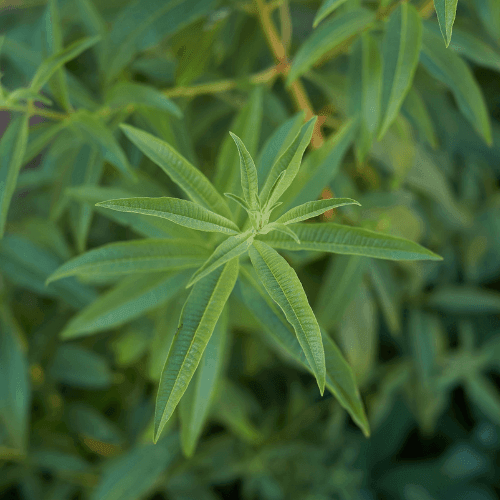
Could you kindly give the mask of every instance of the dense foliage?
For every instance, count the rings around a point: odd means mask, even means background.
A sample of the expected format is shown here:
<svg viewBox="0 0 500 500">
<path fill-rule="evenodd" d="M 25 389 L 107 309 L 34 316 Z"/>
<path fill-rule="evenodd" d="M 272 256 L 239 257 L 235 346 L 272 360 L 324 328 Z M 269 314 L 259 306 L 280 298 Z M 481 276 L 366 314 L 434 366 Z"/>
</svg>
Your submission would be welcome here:
<svg viewBox="0 0 500 500">
<path fill-rule="evenodd" d="M 500 489 L 497 465 L 500 461 L 500 292 L 500 76 L 500 2 L 496 0 L 266 0 L 109 0 L 5 0 L 0 21 L 0 113 L 6 124 L 0 142 L 0 497 L 40 500 L 218 499 L 495 499 Z"/>
</svg>

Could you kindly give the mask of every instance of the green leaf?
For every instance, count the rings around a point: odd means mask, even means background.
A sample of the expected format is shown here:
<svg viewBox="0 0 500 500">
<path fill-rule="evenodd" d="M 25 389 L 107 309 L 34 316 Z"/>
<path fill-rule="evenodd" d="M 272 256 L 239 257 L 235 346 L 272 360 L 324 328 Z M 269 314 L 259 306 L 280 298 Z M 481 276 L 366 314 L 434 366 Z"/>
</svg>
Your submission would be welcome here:
<svg viewBox="0 0 500 500">
<path fill-rule="evenodd" d="M 442 35 L 445 41 L 446 48 L 450 43 L 452 35 L 452 30 L 455 19 L 458 0 L 434 0 L 434 5 Z"/>
<path fill-rule="evenodd" d="M 209 247 L 189 240 L 175 239 L 150 239 L 112 243 L 86 253 L 69 260 L 47 279 L 47 283 L 69 276 L 79 275 L 84 276 L 118 276 L 123 274 L 155 272 L 181 270 L 196 267 L 204 262 L 209 255 Z"/>
<path fill-rule="evenodd" d="M 265 339 L 272 340 L 278 348 L 307 369 L 310 373 L 315 375 L 308 362 L 293 330 L 280 309 L 254 277 L 246 268 L 242 267 L 240 274 L 241 278 L 236 285 L 236 292 L 265 331 Z M 356 423 L 363 431 L 366 436 L 370 434 L 368 422 L 352 370 L 335 344 L 323 330 L 322 337 L 325 354 L 326 376 L 326 386 L 348 412 Z"/>
<path fill-rule="evenodd" d="M 131 168 L 126 156 L 118 142 L 111 131 L 97 116 L 92 114 L 85 110 L 82 110 L 72 115 L 71 123 L 78 127 L 88 138 L 92 143 L 98 145 L 109 160 L 112 163 L 126 176 L 132 179 L 136 179 L 136 174 Z"/>
<path fill-rule="evenodd" d="M 0 141 L 0 238 L 4 236 L 7 215 L 12 197 L 14 193 L 19 172 L 22 166 L 27 144 L 28 132 L 28 117 L 25 115 L 14 117 L 3 134 Z"/>
<path fill-rule="evenodd" d="M 107 363 L 106 359 L 92 351 L 76 345 L 66 344 L 61 344 L 57 349 L 51 363 L 49 373 L 57 381 L 75 387 L 90 389 L 102 389 L 111 386 L 112 382 L 112 374 Z"/>
<path fill-rule="evenodd" d="M 114 79 L 125 67 L 128 63 L 132 61 L 138 52 L 159 44 L 162 38 L 172 34 L 211 10 L 214 6 L 214 0 L 194 0 L 178 1 L 150 0 L 146 9 L 142 0 L 138 0 L 128 4 L 114 20 L 108 39 L 108 45 L 104 60 L 105 78 L 108 83 Z"/>
<path fill-rule="evenodd" d="M 345 123 L 338 131 L 325 141 L 322 147 L 309 153 L 302 164 L 298 173 L 284 197 L 285 202 L 282 209 L 290 208 L 293 206 L 309 202 L 309 200 L 318 198 L 325 186 L 330 184 L 338 172 L 343 158 L 351 144 L 358 129 L 359 123 L 357 119 L 349 119 Z"/>
<path fill-rule="evenodd" d="M 275 248 L 287 250 L 306 250 L 356 255 L 393 260 L 443 260 L 440 256 L 414 242 L 401 238 L 361 228 L 346 226 L 333 223 L 321 223 L 315 224 L 297 223 L 292 228 L 301 241 L 300 245 L 287 236 L 271 234 L 263 237 L 263 241 Z"/>
<path fill-rule="evenodd" d="M 255 241 L 248 251 L 253 265 L 261 281 L 269 294 L 283 311 L 287 319 L 293 326 L 300 344 L 316 377 L 321 394 L 323 394 L 325 385 L 325 356 L 319 326 L 300 282 L 295 272 L 289 265 L 286 260 L 270 247 L 261 241 Z"/>
<path fill-rule="evenodd" d="M 491 126 L 485 101 L 482 92 L 471 71 L 462 58 L 453 52 L 446 50 L 440 42 L 438 36 L 425 23 L 422 49 L 420 55 L 420 60 L 430 74 L 449 87 L 452 92 L 463 115 L 470 121 L 474 128 L 485 140 L 488 145 L 492 144 Z"/>
<path fill-rule="evenodd" d="M 197 283 L 193 288 L 182 310 L 178 330 L 173 341 L 162 372 L 156 403 L 154 426 L 154 441 L 157 442 L 163 428 L 171 416 L 185 391 L 197 367 L 218 320 L 237 279 L 239 266 L 238 259 L 233 259 L 226 264 Z"/>
<path fill-rule="evenodd" d="M 227 307 L 222 313 L 207 344 L 199 364 L 191 381 L 179 404 L 181 427 L 181 443 L 184 454 L 188 457 L 192 456 L 202 432 L 214 399 L 215 392 L 220 382 L 225 359 L 228 339 L 228 322 Z"/>
<path fill-rule="evenodd" d="M 106 104 L 112 108 L 119 108 L 126 107 L 130 105 L 138 105 L 152 108 L 161 111 L 165 111 L 178 118 L 182 118 L 183 114 L 180 108 L 172 101 L 166 97 L 163 93 L 151 86 L 134 82 L 119 82 L 109 90 L 106 96 Z"/>
<path fill-rule="evenodd" d="M 259 192 L 258 185 L 258 174 L 253 159 L 240 138 L 231 132 L 230 134 L 236 144 L 240 158 L 240 164 L 241 184 L 244 197 L 247 203 L 252 210 L 258 210 L 259 206 L 256 198 Z"/>
<path fill-rule="evenodd" d="M 421 18 L 414 6 L 406 2 L 400 4 L 398 8 L 392 13 L 386 26 L 383 44 L 383 58 L 384 64 L 382 94 L 382 118 L 377 140 L 381 140 L 396 117 L 403 102 L 411 86 L 418 63 L 422 39 L 422 25 Z"/>
<path fill-rule="evenodd" d="M 96 206 L 109 208 L 113 210 L 143 214 L 163 218 L 171 221 L 177 224 L 200 231 L 215 232 L 230 234 L 240 233 L 238 227 L 231 221 L 220 215 L 209 210 L 198 204 L 182 199 L 165 197 L 153 198 L 142 197 L 140 198 L 128 198 L 99 202 Z"/>
<path fill-rule="evenodd" d="M 274 223 L 267 224 L 267 225 L 264 229 L 259 232 L 259 234 L 267 234 L 272 231 L 276 231 L 284 233 L 293 238 L 296 242 L 300 244 L 300 240 L 299 239 L 293 230 L 292 230 L 284 224 L 279 222 L 272 222 Z"/>
<path fill-rule="evenodd" d="M 260 132 L 263 114 L 263 87 L 257 86 L 250 94 L 245 104 L 235 117 L 230 127 L 245 145 L 249 153 L 252 157 L 256 157 L 260 136 Z M 217 156 L 214 181 L 214 184 L 220 192 L 237 192 L 238 186 L 238 170 L 236 166 L 238 162 L 238 154 L 234 147 L 233 140 L 227 136 L 224 140 Z"/>
<path fill-rule="evenodd" d="M 30 127 L 27 148 L 22 163 L 24 164 L 28 163 L 34 159 L 55 137 L 67 125 L 63 122 L 57 123 L 43 123 L 35 127 Z"/>
<path fill-rule="evenodd" d="M 50 55 L 58 54 L 63 49 L 63 38 L 61 21 L 57 4 L 57 0 L 49 0 L 48 7 L 46 13 L 46 27 L 47 43 Z M 62 67 L 54 74 L 54 78 L 52 78 L 49 86 L 52 94 L 62 106 L 66 110 L 70 110 L 69 93 L 65 74 Z"/>
<path fill-rule="evenodd" d="M 287 85 L 289 85 L 313 66 L 324 56 L 330 51 L 361 31 L 370 23 L 374 20 L 374 14 L 366 9 L 359 8 L 354 10 L 348 11 L 326 22 L 316 30 L 312 34 L 301 46 L 294 59 L 289 73 L 287 79 Z"/>
<path fill-rule="evenodd" d="M 425 103 L 420 95 L 413 86 L 408 92 L 402 107 L 403 113 L 407 115 L 413 125 L 418 131 L 420 135 L 424 137 L 432 148 L 436 149 L 438 146 L 438 141 L 435 128 Z"/>
<path fill-rule="evenodd" d="M 304 122 L 305 112 L 300 111 L 276 129 L 274 133 L 270 136 L 262 148 L 257 160 L 258 180 L 263 185 L 274 163 L 284 152 L 293 141 L 299 132 Z"/>
<path fill-rule="evenodd" d="M 79 40 L 45 60 L 43 62 L 38 68 L 31 82 L 30 86 L 34 91 L 38 92 L 52 76 L 57 71 L 65 64 L 76 57 L 80 54 L 94 45 L 100 40 L 100 36 L 95 36 Z"/>
<path fill-rule="evenodd" d="M 285 224 L 286 225 L 306 220 L 322 214 L 331 209 L 342 206 L 355 204 L 360 206 L 360 203 L 350 198 L 334 198 L 330 199 L 322 200 L 308 202 L 291 209 L 276 220 L 276 222 Z"/>
<path fill-rule="evenodd" d="M 328 16 L 336 9 L 341 5 L 347 1 L 345 0 L 324 0 L 317 12 L 313 22 L 313 26 L 314 28 L 324 19 Z"/>
<path fill-rule="evenodd" d="M 500 425 L 500 394 L 497 387 L 487 378 L 479 374 L 474 375 L 466 378 L 465 386 L 467 391 L 467 394 L 482 412 L 493 422 L 497 425 Z"/>
<path fill-rule="evenodd" d="M 299 133 L 291 144 L 287 149 L 275 162 L 268 176 L 260 194 L 260 200 L 262 205 L 268 207 L 272 207 L 291 184 L 299 170 L 302 158 L 305 151 L 310 142 L 317 117 L 313 117 L 307 123 L 303 125 Z"/>
<path fill-rule="evenodd" d="M 121 455 L 109 461 L 104 468 L 100 481 L 90 494 L 90 500 L 136 500 L 150 496 L 162 475 L 170 464 L 177 459 L 178 451 L 178 436 L 171 436 L 164 440 L 156 446 L 152 444 L 133 448 Z"/>
<path fill-rule="evenodd" d="M 114 328 L 140 316 L 153 309 L 163 305 L 184 288 L 189 276 L 189 270 L 175 275 L 162 273 L 147 274 L 140 276 L 130 276 L 102 295 L 72 318 L 61 333 L 61 339 L 67 339 L 87 336 L 94 333 Z"/>
<path fill-rule="evenodd" d="M 187 286 L 190 287 L 203 278 L 230 260 L 239 256 L 245 253 L 253 242 L 254 234 L 254 230 L 249 230 L 244 233 L 232 236 L 228 238 L 216 248 L 210 257 L 206 261 L 193 275 Z"/>
<path fill-rule="evenodd" d="M 2 303 L 0 309 L 0 421 L 6 428 L 12 445 L 21 451 L 25 451 L 27 444 L 28 428 L 29 424 L 31 395 L 27 349 L 19 326 L 8 308 Z"/>
<path fill-rule="evenodd" d="M 446 285 L 441 285 L 434 290 L 428 295 L 427 305 L 431 307 L 447 313 L 457 314 L 496 314 L 500 313 L 500 293 L 486 289 L 472 286 Z"/>
<path fill-rule="evenodd" d="M 191 200 L 227 217 L 231 219 L 231 214 L 224 199 L 206 177 L 168 144 L 148 133 L 128 125 L 120 125 L 125 134 L 145 155 L 162 168 L 173 181 L 181 187 Z"/>
<path fill-rule="evenodd" d="M 337 255 L 332 258 L 330 265 L 327 270 L 321 287 L 318 294 L 315 310 L 320 324 L 327 328 L 335 326 L 341 321 L 346 309 L 354 297 L 363 279 L 367 265 L 367 259 L 356 255 Z"/>
</svg>

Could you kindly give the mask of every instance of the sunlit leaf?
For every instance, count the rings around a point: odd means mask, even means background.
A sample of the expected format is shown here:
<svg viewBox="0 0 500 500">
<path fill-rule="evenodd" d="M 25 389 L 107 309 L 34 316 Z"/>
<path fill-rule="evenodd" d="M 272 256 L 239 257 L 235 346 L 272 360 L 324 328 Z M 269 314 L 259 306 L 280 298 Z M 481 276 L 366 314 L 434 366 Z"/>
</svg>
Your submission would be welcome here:
<svg viewBox="0 0 500 500">
<path fill-rule="evenodd" d="M 325 356 L 318 324 L 301 284 L 295 272 L 289 265 L 286 260 L 270 247 L 261 241 L 255 241 L 248 251 L 253 265 L 262 283 L 272 298 L 282 309 L 287 319 L 292 325 L 302 348 L 310 365 L 314 371 L 321 393 L 323 393 L 325 385 Z"/>
<path fill-rule="evenodd" d="M 154 441 L 157 442 L 163 428 L 171 416 L 185 391 L 197 367 L 218 320 L 237 279 L 239 266 L 237 258 L 224 265 L 198 282 L 193 288 L 183 308 L 177 331 L 164 366 L 157 395 L 155 417 Z"/>
<path fill-rule="evenodd" d="M 195 203 L 183 199 L 164 197 L 157 198 L 127 198 L 100 202 L 96 206 L 103 207 L 119 211 L 136 213 L 158 217 L 166 219 L 183 226 L 201 231 L 218 232 L 229 234 L 234 234 L 239 232 L 238 227 L 231 221 Z"/>
<path fill-rule="evenodd" d="M 277 219 L 276 222 L 282 223 L 286 225 L 306 220 L 315 217 L 324 213 L 327 211 L 337 207 L 354 204 L 360 205 L 358 202 L 349 198 L 331 198 L 333 199 L 328 199 L 308 202 L 298 206 L 290 210 Z"/>
<path fill-rule="evenodd" d="M 324 19 L 332 13 L 336 9 L 341 5 L 347 1 L 345 0 L 323 0 L 322 4 L 318 10 L 314 19 L 313 27 L 315 27 Z"/>
<path fill-rule="evenodd" d="M 293 225 L 292 228 L 301 241 L 300 245 L 285 235 L 273 233 L 262 237 L 263 241 L 275 248 L 287 250 L 307 250 L 365 256 L 393 260 L 418 260 L 422 259 L 441 260 L 442 258 L 429 250 L 414 242 L 401 238 L 361 228 L 346 226 L 333 223 L 321 223 L 315 224 L 299 223 Z"/>
<path fill-rule="evenodd" d="M 231 217 L 226 201 L 203 174 L 178 153 L 167 143 L 143 131 L 127 125 L 121 125 L 122 129 L 129 139 L 147 156 L 155 163 L 161 167 L 169 176 L 176 183 L 183 189 L 192 201 L 203 205 L 208 208 L 229 218 Z"/>
</svg>

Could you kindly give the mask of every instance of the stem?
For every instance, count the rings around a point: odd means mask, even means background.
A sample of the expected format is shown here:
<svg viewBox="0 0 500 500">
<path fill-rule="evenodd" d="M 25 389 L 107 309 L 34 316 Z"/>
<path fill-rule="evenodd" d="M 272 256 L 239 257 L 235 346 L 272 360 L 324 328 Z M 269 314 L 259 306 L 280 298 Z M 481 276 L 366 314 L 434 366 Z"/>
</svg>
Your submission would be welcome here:
<svg viewBox="0 0 500 500">
<path fill-rule="evenodd" d="M 29 113 L 30 116 L 39 116 L 44 117 L 51 120 L 57 121 L 61 121 L 69 117 L 69 115 L 62 113 L 44 110 L 44 109 L 32 106 L 31 110 L 28 106 L 26 107 L 18 105 L 0 105 L 0 111 L 2 110 L 15 111 L 25 113 Z"/>
</svg>

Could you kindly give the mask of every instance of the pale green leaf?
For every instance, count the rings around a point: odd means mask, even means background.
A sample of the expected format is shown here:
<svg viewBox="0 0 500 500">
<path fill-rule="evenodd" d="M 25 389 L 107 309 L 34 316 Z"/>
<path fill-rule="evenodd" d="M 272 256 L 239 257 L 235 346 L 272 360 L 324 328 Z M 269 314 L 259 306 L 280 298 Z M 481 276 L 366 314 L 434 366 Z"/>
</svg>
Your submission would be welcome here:
<svg viewBox="0 0 500 500">
<path fill-rule="evenodd" d="M 357 34 L 363 30 L 370 23 L 374 20 L 375 14 L 366 9 L 357 9 L 348 11 L 324 23 L 302 44 L 293 60 L 291 68 L 287 78 L 288 85 L 311 68 L 324 56 L 330 51 L 344 42 L 352 36 Z"/>
<path fill-rule="evenodd" d="M 452 30 L 455 19 L 458 0 L 434 0 L 434 5 L 442 35 L 445 41 L 446 48 L 450 43 L 452 35 Z"/>
<path fill-rule="evenodd" d="M 460 56 L 444 47 L 435 33 L 424 23 L 423 41 L 420 60 L 430 74 L 449 87 L 453 94 L 460 110 L 471 123 L 476 131 L 485 139 L 486 143 L 490 145 L 492 141 L 491 125 L 485 101 L 481 90 L 470 69 Z"/>
<path fill-rule="evenodd" d="M 317 12 L 313 22 L 313 26 L 314 28 L 324 19 L 332 13 L 336 9 L 341 5 L 347 1 L 345 0 L 324 0 Z"/>
<path fill-rule="evenodd" d="M 176 239 L 155 239 L 151 238 L 142 240 L 111 243 L 88 252 L 69 260 L 47 279 L 47 283 L 69 276 L 79 275 L 84 276 L 118 276 L 124 274 L 169 271 L 186 269 L 196 267 L 204 262 L 209 255 L 209 247 L 199 243 L 188 240 Z"/>
<path fill-rule="evenodd" d="M 27 435 L 29 422 L 31 393 L 27 352 L 27 348 L 19 326 L 8 308 L 1 304 L 0 311 L 0 421 L 6 428 L 12 445 L 20 451 L 24 453 L 27 443 Z"/>
<path fill-rule="evenodd" d="M 280 157 L 275 162 L 268 176 L 260 194 L 260 200 L 263 206 L 271 207 L 275 204 L 290 185 L 298 173 L 303 155 L 310 142 L 317 117 L 313 117 L 307 123 L 303 125 L 300 131 L 292 143 Z"/>
<path fill-rule="evenodd" d="M 239 266 L 238 259 L 234 259 L 225 265 L 198 282 L 193 288 L 182 310 L 178 330 L 173 341 L 162 372 L 156 403 L 154 426 L 154 441 L 157 441 L 164 426 L 170 418 L 186 389 L 198 365 L 209 340 L 237 279 Z"/>
<path fill-rule="evenodd" d="M 291 226 L 301 241 L 300 245 L 285 235 L 270 234 L 262 237 L 267 244 L 275 248 L 287 250 L 306 250 L 356 255 L 393 260 L 443 260 L 440 256 L 414 242 L 402 238 L 380 233 L 366 229 L 330 223 L 319 223 L 315 224 L 299 223 Z"/>
<path fill-rule="evenodd" d="M 299 239 L 293 230 L 292 230 L 284 224 L 279 222 L 275 222 L 268 224 L 264 229 L 260 231 L 260 234 L 267 234 L 272 231 L 276 231 L 284 233 L 291 237 L 299 244 L 300 244 L 300 240 Z"/>
<path fill-rule="evenodd" d="M 179 118 L 182 118 L 182 111 L 175 103 L 166 97 L 163 93 L 151 86 L 134 82 L 119 82 L 109 90 L 106 96 L 106 104 L 112 108 L 124 108 L 130 105 L 138 105 L 153 108 L 160 111 L 165 111 Z"/>
<path fill-rule="evenodd" d="M 147 274 L 139 276 L 131 276 L 127 278 L 101 296 L 74 316 L 61 333 L 61 338 L 66 339 L 86 336 L 101 331 L 112 329 L 140 316 L 145 313 L 164 304 L 184 288 L 189 276 L 189 270 L 175 275 L 162 273 Z"/>
<path fill-rule="evenodd" d="M 259 183 L 263 185 L 271 169 L 275 162 L 284 152 L 293 141 L 298 134 L 304 122 L 305 115 L 304 111 L 300 111 L 276 129 L 276 130 L 268 139 L 261 150 L 257 162 L 257 166 Z"/>
<path fill-rule="evenodd" d="M 94 45 L 100 40 L 100 36 L 96 36 L 79 40 L 45 60 L 43 62 L 38 68 L 31 82 L 30 86 L 34 91 L 38 92 L 52 76 L 57 71 L 65 64 L 76 57 L 80 54 Z"/>
<path fill-rule="evenodd" d="M 201 279 L 209 274 L 230 260 L 246 253 L 252 243 L 254 238 L 254 234 L 253 230 L 249 230 L 244 233 L 239 234 L 229 237 L 216 248 L 212 254 L 206 261 L 193 275 L 187 286 L 189 287 L 193 285 Z"/>
<path fill-rule="evenodd" d="M 109 128 L 100 120 L 98 116 L 92 114 L 85 110 L 81 110 L 72 115 L 71 123 L 78 127 L 92 143 L 97 145 L 101 148 L 107 159 L 117 167 L 123 174 L 132 179 L 136 179 L 136 175 L 130 166 L 126 156 L 118 142 Z"/>
<path fill-rule="evenodd" d="M 322 214 L 331 209 L 342 206 L 355 204 L 360 206 L 359 202 L 349 198 L 331 198 L 333 199 L 328 199 L 308 202 L 291 209 L 276 220 L 276 222 L 285 224 L 286 225 L 306 220 Z"/>
<path fill-rule="evenodd" d="M 283 257 L 270 247 L 261 241 L 255 241 L 248 251 L 253 265 L 262 283 L 272 298 L 282 309 L 287 319 L 293 326 L 300 344 L 310 365 L 314 371 L 321 393 L 324 393 L 325 381 L 325 356 L 318 323 L 310 306 L 306 295 L 296 274 Z"/>
<path fill-rule="evenodd" d="M 14 193 L 19 172 L 21 168 L 26 149 L 28 134 L 28 117 L 24 115 L 14 117 L 0 139 L 0 238 L 4 236 L 7 215 L 12 197 Z"/>
<path fill-rule="evenodd" d="M 384 64 L 382 94 L 382 119 L 378 136 L 378 141 L 382 138 L 396 117 L 403 102 L 411 86 L 418 62 L 422 39 L 422 23 L 421 18 L 414 6 L 406 2 L 400 4 L 398 8 L 392 13 L 386 26 L 383 44 L 383 60 Z"/>
<path fill-rule="evenodd" d="M 178 436 L 169 436 L 157 446 L 150 444 L 133 448 L 109 461 L 105 467 L 98 483 L 91 491 L 90 500 L 136 500 L 150 496 L 156 488 L 155 487 L 167 468 L 178 457 Z"/>
<path fill-rule="evenodd" d="M 241 184 L 244 198 L 252 210 L 257 210 L 259 207 L 256 198 L 258 195 L 258 177 L 256 168 L 253 159 L 240 138 L 231 132 L 229 132 L 236 144 L 240 158 L 240 164 Z"/>
<path fill-rule="evenodd" d="M 239 229 L 232 221 L 197 204 L 183 199 L 164 197 L 152 198 L 142 197 L 140 198 L 127 198 L 100 202 L 95 206 L 105 207 L 113 210 L 136 213 L 164 218 L 182 226 L 201 231 L 218 232 L 229 234 L 239 233 Z"/>
<path fill-rule="evenodd" d="M 230 199 L 231 199 L 241 206 L 242 208 L 248 212 L 250 209 L 250 207 L 248 206 L 246 201 L 242 198 L 238 196 L 231 193 L 224 193 L 224 195 Z"/>
<path fill-rule="evenodd" d="M 293 330 L 280 309 L 254 277 L 243 266 L 240 274 L 241 278 L 236 285 L 235 291 L 265 331 L 264 339 L 272 340 L 275 347 L 290 357 L 296 362 L 304 366 L 310 373 L 315 375 L 308 362 Z M 322 331 L 323 345 L 325 353 L 326 375 L 326 386 L 348 412 L 356 423 L 368 437 L 369 433 L 369 425 L 352 370 L 335 344 L 326 333 Z"/>
<path fill-rule="evenodd" d="M 228 316 L 226 307 L 222 313 L 207 344 L 199 364 L 191 381 L 179 404 L 181 427 L 181 443 L 184 454 L 188 457 L 192 456 L 202 432 L 214 399 L 215 392 L 220 381 L 226 353 L 226 347 L 228 339 Z"/>
<path fill-rule="evenodd" d="M 245 104 L 238 113 L 231 124 L 230 129 L 242 140 L 251 156 L 256 157 L 260 136 L 263 113 L 263 88 L 257 85 L 250 94 Z M 220 192 L 239 192 L 239 187 L 238 170 L 236 166 L 238 163 L 238 153 L 234 146 L 233 140 L 227 135 L 222 144 L 217 156 L 214 180 L 214 184 Z"/>
<path fill-rule="evenodd" d="M 128 125 L 120 125 L 126 135 L 145 155 L 162 168 L 173 181 L 180 186 L 192 201 L 203 205 L 208 208 L 231 219 L 231 214 L 224 199 L 206 177 L 167 143 L 148 133 Z"/>
</svg>

